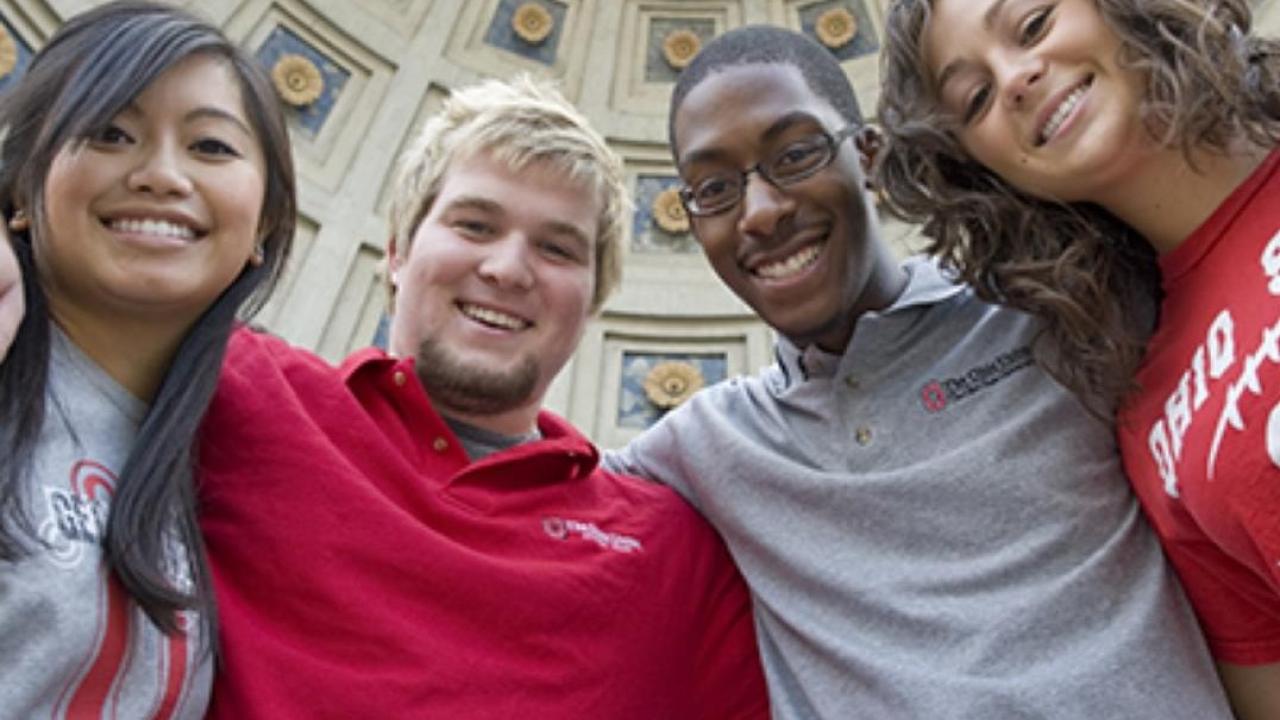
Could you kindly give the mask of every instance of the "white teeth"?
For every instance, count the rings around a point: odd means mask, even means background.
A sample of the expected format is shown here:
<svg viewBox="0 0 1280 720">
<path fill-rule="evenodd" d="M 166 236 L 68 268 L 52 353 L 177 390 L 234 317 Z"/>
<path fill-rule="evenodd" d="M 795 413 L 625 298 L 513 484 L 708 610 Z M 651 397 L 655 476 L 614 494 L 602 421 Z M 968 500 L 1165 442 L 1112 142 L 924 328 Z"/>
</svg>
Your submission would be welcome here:
<svg viewBox="0 0 1280 720">
<path fill-rule="evenodd" d="M 151 235 L 184 239 L 192 239 L 196 236 L 194 230 L 189 226 L 172 223 L 164 220 L 152 219 L 118 219 L 110 221 L 109 225 L 111 229 L 125 233 Z"/>
<path fill-rule="evenodd" d="M 459 307 L 465 315 L 482 323 L 489 325 L 511 330 L 521 330 L 530 325 L 526 320 L 491 309 L 472 304 L 463 304 Z"/>
<path fill-rule="evenodd" d="M 1041 131 L 1038 143 L 1043 144 L 1047 142 L 1059 128 L 1082 98 L 1088 88 L 1088 85 L 1081 85 L 1069 94 L 1062 102 Z"/>
<path fill-rule="evenodd" d="M 769 279 L 778 279 L 792 275 L 813 264 L 820 252 L 820 247 L 816 245 L 811 245 L 780 261 L 759 266 L 754 271 L 756 275 Z"/>
</svg>

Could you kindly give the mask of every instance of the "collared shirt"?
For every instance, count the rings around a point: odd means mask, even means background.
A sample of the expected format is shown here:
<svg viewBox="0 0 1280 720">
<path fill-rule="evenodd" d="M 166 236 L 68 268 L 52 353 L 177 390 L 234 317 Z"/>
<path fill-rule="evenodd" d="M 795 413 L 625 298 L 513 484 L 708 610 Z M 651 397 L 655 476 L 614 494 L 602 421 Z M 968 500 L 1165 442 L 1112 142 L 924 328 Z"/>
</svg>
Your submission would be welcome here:
<svg viewBox="0 0 1280 720">
<path fill-rule="evenodd" d="M 893 306 L 858 318 L 849 347 L 841 357 L 780 342 L 779 362 L 756 377 L 731 379 L 697 394 L 623 449 L 606 457 L 607 466 L 664 481 L 692 500 L 722 533 L 752 589 L 774 716 L 777 720 L 917 718 L 1173 718 L 1193 720 L 1231 717 L 1200 631 L 1119 468 L 1112 428 L 1089 416 L 1077 400 L 1034 365 L 1030 345 L 1039 328 L 1026 314 L 981 302 L 966 288 L 950 283 L 930 261 L 907 262 L 908 286 Z"/>
<path fill-rule="evenodd" d="M 762 718 L 767 713 L 747 594 L 721 542 L 697 513 L 665 487 L 599 470 L 597 449 L 567 423 L 547 412 L 537 419 L 542 437 L 472 462 L 417 380 L 412 362 L 370 350 L 355 354 L 340 371 L 278 340 L 242 331 L 236 334 L 204 430 L 201 518 L 219 602 L 223 654 L 210 715 L 216 718 L 419 718 Z"/>
</svg>

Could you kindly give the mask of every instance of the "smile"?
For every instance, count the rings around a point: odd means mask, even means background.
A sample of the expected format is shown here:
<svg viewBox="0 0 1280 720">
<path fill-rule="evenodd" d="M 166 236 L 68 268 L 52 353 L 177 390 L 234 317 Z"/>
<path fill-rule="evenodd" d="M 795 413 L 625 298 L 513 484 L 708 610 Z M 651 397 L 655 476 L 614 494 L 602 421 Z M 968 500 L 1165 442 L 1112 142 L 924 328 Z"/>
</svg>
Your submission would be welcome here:
<svg viewBox="0 0 1280 720">
<path fill-rule="evenodd" d="M 197 235 L 196 230 L 190 226 L 159 219 L 131 219 L 117 219 L 106 221 L 106 225 L 112 230 L 118 232 L 137 235 L 145 235 L 186 240 L 193 240 Z"/>
<path fill-rule="evenodd" d="M 759 265 L 751 271 L 757 276 L 772 280 L 783 279 L 799 273 L 813 265 L 816 261 L 821 251 L 821 245 L 812 243 L 780 261 Z"/>
<path fill-rule="evenodd" d="M 1078 86 L 1064 97 L 1058 106 L 1041 128 L 1036 137 L 1036 146 L 1043 146 L 1058 130 L 1076 108 L 1090 87 L 1094 77 L 1090 75 Z"/>
<path fill-rule="evenodd" d="M 463 314 L 469 318 L 486 326 L 513 331 L 520 331 L 532 326 L 530 321 L 493 309 L 470 303 L 459 303 L 458 307 Z"/>
</svg>

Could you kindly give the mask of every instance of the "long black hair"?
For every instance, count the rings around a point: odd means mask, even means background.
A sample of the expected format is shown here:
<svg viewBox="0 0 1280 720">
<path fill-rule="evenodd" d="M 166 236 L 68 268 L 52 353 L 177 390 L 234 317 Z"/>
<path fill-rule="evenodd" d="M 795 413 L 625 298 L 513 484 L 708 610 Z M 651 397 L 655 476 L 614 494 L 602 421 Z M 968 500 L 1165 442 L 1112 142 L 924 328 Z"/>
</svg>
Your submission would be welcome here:
<svg viewBox="0 0 1280 720">
<path fill-rule="evenodd" d="M 0 132 L 6 133 L 0 152 L 0 209 L 7 218 L 21 208 L 29 217 L 29 227 L 11 238 L 22 269 L 27 310 L 9 353 L 0 366 L 0 559 L 11 562 L 29 552 L 34 530 L 24 508 L 23 489 L 44 419 L 51 336 L 49 306 L 32 257 L 47 224 L 44 191 L 49 168 L 57 153 L 96 135 L 159 75 L 195 53 L 220 58 L 237 78 L 244 108 L 263 152 L 266 170 L 265 198 L 258 228 L 265 262 L 247 266 L 186 333 L 151 403 L 118 478 L 104 540 L 104 552 L 110 569 L 149 617 L 168 633 L 178 629 L 177 610 L 198 610 L 211 639 L 216 637 L 214 607 L 209 571 L 197 523 L 192 454 L 196 433 L 215 387 L 227 342 L 238 314 L 258 309 L 277 281 L 291 245 L 296 215 L 295 180 L 286 126 L 271 84 L 260 67 L 216 28 L 177 8 L 156 3 L 131 1 L 109 3 L 70 19 L 35 57 L 26 74 L 0 105 Z M 168 572 L 176 532 L 192 571 L 192 585 L 178 588 Z"/>
</svg>

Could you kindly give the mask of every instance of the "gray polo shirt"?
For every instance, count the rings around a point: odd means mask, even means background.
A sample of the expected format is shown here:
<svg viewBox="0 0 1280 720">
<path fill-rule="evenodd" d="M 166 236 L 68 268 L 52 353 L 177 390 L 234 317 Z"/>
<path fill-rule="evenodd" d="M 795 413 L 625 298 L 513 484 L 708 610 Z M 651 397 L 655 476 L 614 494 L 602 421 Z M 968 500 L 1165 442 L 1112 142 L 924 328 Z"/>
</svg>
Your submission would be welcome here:
<svg viewBox="0 0 1280 720">
<path fill-rule="evenodd" d="M 1231 717 L 1198 628 L 1122 475 L 1111 427 L 1091 418 L 1074 398 L 1033 364 L 1029 347 L 1037 325 L 1028 315 L 982 302 L 969 289 L 952 284 L 928 261 L 912 260 L 908 288 L 891 308 L 859 318 L 852 342 L 842 358 L 780 342 L 777 363 L 756 377 L 730 380 L 701 392 L 605 462 L 610 468 L 661 480 L 685 495 L 720 530 L 753 591 L 759 639 L 776 718 L 1013 720 L 1017 718 L 1206 720 Z"/>
</svg>

